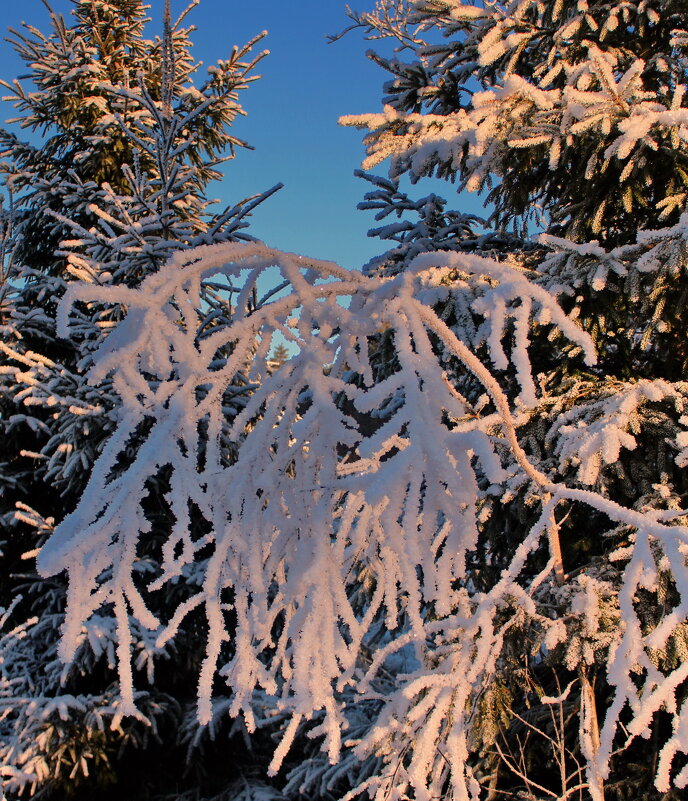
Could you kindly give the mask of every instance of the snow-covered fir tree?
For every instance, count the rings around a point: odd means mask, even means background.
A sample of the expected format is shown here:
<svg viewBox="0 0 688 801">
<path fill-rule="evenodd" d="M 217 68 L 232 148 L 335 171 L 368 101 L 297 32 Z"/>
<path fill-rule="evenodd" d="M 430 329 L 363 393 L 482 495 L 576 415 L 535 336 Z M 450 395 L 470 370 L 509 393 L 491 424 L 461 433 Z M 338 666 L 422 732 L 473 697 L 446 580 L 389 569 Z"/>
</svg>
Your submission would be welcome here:
<svg viewBox="0 0 688 801">
<path fill-rule="evenodd" d="M 11 202 L 3 215 L 0 392 L 2 555 L 3 580 L 0 605 L 6 609 L 0 663 L 0 785 L 9 799 L 29 793 L 37 797 L 62 798 L 67 791 L 90 799 L 97 788 L 115 787 L 115 796 L 146 797 L 182 785 L 186 756 L 202 747 L 188 744 L 198 728 L 181 724 L 193 696 L 193 668 L 198 636 L 192 623 L 175 646 L 158 653 L 144 631 L 138 639 L 139 671 L 150 679 L 140 693 L 141 715 L 122 719 L 116 678 L 114 628 L 106 618 L 94 619 L 84 631 L 78 657 L 67 670 L 57 658 L 57 640 L 64 615 L 64 583 L 40 580 L 32 571 L 32 553 L 77 501 L 92 466 L 120 415 L 118 395 L 110 383 L 96 390 L 83 379 L 93 351 L 122 316 L 121 310 L 89 304 L 80 307 L 78 331 L 66 341 L 54 329 L 57 303 L 71 282 L 134 287 L 146 276 L 157 271 L 173 252 L 215 242 L 251 240 L 243 231 L 248 214 L 274 189 L 214 213 L 204 191 L 208 183 L 220 177 L 219 165 L 240 142 L 229 126 L 242 111 L 237 94 L 252 82 L 261 53 L 252 53 L 256 39 L 209 69 L 205 82 L 195 85 L 188 27 L 166 14 L 158 37 L 145 38 L 146 6 L 138 0 L 75 0 L 71 21 L 52 13 L 50 34 L 31 28 L 13 34 L 13 43 L 29 68 L 30 83 L 8 83 L 21 126 L 45 134 L 38 144 L 25 144 L 10 132 L 2 132 L 4 184 Z M 232 295 L 209 290 L 204 297 L 207 333 L 231 315 Z M 165 478 L 163 470 L 148 485 L 148 514 L 165 519 Z M 226 408 L 241 408 L 252 388 L 246 380 L 226 393 Z M 157 548 L 151 543 L 139 569 L 155 571 Z M 150 760 L 160 763 L 158 774 L 141 781 Z M 159 658 L 157 687 L 151 687 L 154 651 Z M 190 574 L 171 593 L 183 596 Z M 207 768 L 201 758 L 194 770 Z"/>
<path fill-rule="evenodd" d="M 458 188 L 488 191 L 489 223 L 501 231 L 545 230 L 522 247 L 514 240 L 497 258 L 530 271 L 532 279 L 552 292 L 595 341 L 599 361 L 593 370 L 583 369 L 572 351 L 536 329 L 531 355 L 543 402 L 525 417 L 520 434 L 529 451 L 558 474 L 639 510 L 684 507 L 685 477 L 681 453 L 685 367 L 685 194 L 688 112 L 683 96 L 687 76 L 685 7 L 681 3 L 553 2 L 478 3 L 433 1 L 380 2 L 375 12 L 351 15 L 370 37 L 391 37 L 399 45 L 396 58 L 372 57 L 389 72 L 384 113 L 343 119 L 345 123 L 367 128 L 368 168 L 389 157 L 391 180 L 407 175 L 414 183 L 431 174 L 458 182 Z M 564 770 L 552 742 L 563 743 L 561 722 L 535 702 L 537 695 L 578 674 L 560 711 L 567 716 L 584 707 L 586 682 L 595 688 L 600 724 L 616 692 L 615 712 L 626 725 L 616 680 L 608 681 L 607 666 L 620 641 L 587 627 L 598 644 L 558 650 L 516 664 L 505 661 L 495 692 L 498 702 L 485 702 L 489 747 L 482 752 L 491 767 L 491 789 L 565 796 Z M 604 578 L 594 590 L 607 607 L 605 627 L 616 626 L 623 578 L 634 566 L 626 562 L 626 533 L 601 516 L 590 519 L 575 507 L 562 511 L 560 581 L 568 594 L 567 577 L 579 583 Z M 598 780 L 609 799 L 668 790 L 668 762 L 659 755 L 670 733 L 665 711 L 652 714 L 652 759 L 632 728 L 624 745 L 608 725 L 600 747 L 605 756 L 618 749 Z M 494 581 L 531 520 L 539 499 L 524 488 L 510 503 L 490 501 L 485 528 L 487 550 L 478 550 L 477 580 Z M 666 589 L 676 580 L 661 576 L 635 596 L 645 633 L 663 617 Z M 648 673 L 682 665 L 688 655 L 681 619 L 672 636 L 652 655 Z M 475 306 L 440 304 L 441 316 L 467 329 L 473 342 Z M 569 744 L 569 767 L 582 757 Z M 657 770 L 664 774 L 654 790 L 649 789 Z M 389 256 L 370 266 L 389 269 Z"/>
</svg>

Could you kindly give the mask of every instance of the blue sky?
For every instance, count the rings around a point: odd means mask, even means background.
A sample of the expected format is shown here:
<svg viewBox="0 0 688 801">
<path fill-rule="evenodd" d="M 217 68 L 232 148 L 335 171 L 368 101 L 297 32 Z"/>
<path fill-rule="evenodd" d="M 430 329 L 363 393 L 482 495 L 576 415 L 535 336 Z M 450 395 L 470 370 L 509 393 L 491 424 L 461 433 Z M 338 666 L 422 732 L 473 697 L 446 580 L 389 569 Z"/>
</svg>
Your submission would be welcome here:
<svg viewBox="0 0 688 801">
<path fill-rule="evenodd" d="M 285 188 L 255 211 L 251 232 L 272 247 L 337 261 L 344 266 L 357 268 L 384 249 L 383 244 L 367 238 L 365 233 L 374 223 L 371 213 L 355 210 L 369 184 L 352 176 L 364 155 L 361 132 L 337 126 L 338 116 L 381 110 L 382 85 L 387 75 L 365 57 L 365 51 L 373 45 L 355 31 L 334 44 L 327 44 L 325 36 L 346 28 L 345 0 L 201 0 L 200 6 L 191 12 L 186 21 L 195 25 L 195 54 L 207 67 L 230 53 L 233 44 L 243 44 L 264 29 L 269 34 L 259 47 L 270 49 L 270 54 L 260 65 L 261 80 L 254 83 L 242 96 L 248 116 L 235 123 L 234 132 L 254 146 L 256 150 L 240 152 L 226 167 L 226 180 L 212 188 L 211 195 L 229 203 L 284 182 Z M 26 22 L 48 32 L 48 13 L 40 0 L 24 0 L 20 3 L 4 2 L 1 19 L 5 29 Z M 9 81 L 21 73 L 23 65 L 6 41 L 0 47 L 0 77 Z M 151 0 L 150 35 L 161 29 L 163 0 Z M 420 184 L 413 192 L 420 195 L 433 191 L 455 192 L 451 186 L 437 188 L 437 181 L 432 186 Z M 66 14 L 72 5 L 68 0 L 53 0 L 52 8 Z M 369 10 L 374 4 L 373 0 L 349 0 L 358 10 Z M 173 18 L 187 6 L 187 0 L 172 0 Z M 461 210 L 480 211 L 474 197 L 470 197 Z M 12 116 L 12 107 L 5 103 L 2 120 Z M 377 169 L 386 173 L 386 165 Z"/>
</svg>

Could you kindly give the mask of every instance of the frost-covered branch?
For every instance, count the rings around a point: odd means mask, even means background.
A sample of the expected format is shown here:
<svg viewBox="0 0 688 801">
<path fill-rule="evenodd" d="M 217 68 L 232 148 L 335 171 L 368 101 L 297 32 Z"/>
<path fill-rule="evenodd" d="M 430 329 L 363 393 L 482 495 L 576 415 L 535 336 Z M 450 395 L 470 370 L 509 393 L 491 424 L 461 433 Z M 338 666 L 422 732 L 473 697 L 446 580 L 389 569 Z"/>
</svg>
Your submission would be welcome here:
<svg viewBox="0 0 688 801">
<path fill-rule="evenodd" d="M 581 504 L 633 532 L 617 602 L 624 625 L 607 644 L 612 698 L 597 745 L 595 698 L 582 700 L 580 722 L 590 793 L 597 800 L 621 719 L 632 736 L 652 730 L 652 715 L 663 705 L 671 710 L 677 730 L 663 750 L 657 784 L 666 787 L 673 755 L 685 751 L 676 689 L 684 677 L 685 665 L 658 671 L 650 654 L 667 646 L 688 615 L 688 530 L 667 513 L 629 509 L 593 490 L 569 485 L 523 446 L 523 422 L 540 402 L 529 359 L 533 326 L 554 326 L 594 363 L 593 343 L 523 271 L 473 254 L 438 252 L 421 255 L 397 276 L 378 278 L 253 244 L 219 244 L 178 253 L 137 288 L 73 284 L 61 305 L 60 332 L 67 337 L 75 302 L 120 304 L 127 314 L 95 352 L 88 380 L 95 384 L 110 376 L 122 403 L 118 427 L 103 449 L 78 508 L 62 522 L 38 555 L 41 573 L 70 572 L 70 592 L 60 654 L 69 661 L 81 641 L 83 625 L 94 615 L 115 614 L 123 711 L 136 714 L 131 658 L 132 621 L 154 633 L 159 648 L 174 638 L 181 623 L 195 609 L 206 617 L 207 647 L 199 678 L 198 715 L 204 725 L 213 720 L 212 685 L 221 676 L 233 695 L 229 711 L 254 728 L 253 696 L 265 691 L 289 721 L 270 768 L 277 772 L 302 721 L 315 718 L 330 761 L 339 759 L 345 722 L 342 692 L 371 692 L 371 683 L 395 653 L 413 646 L 417 659 L 355 750 L 362 757 L 375 754 L 394 767 L 365 780 L 379 800 L 413 791 L 417 798 L 437 797 L 450 782 L 455 798 L 478 799 L 479 785 L 470 762 L 477 704 L 499 670 L 500 659 L 515 631 L 526 624 L 539 632 L 536 649 L 566 647 L 572 620 L 595 620 L 595 592 L 580 606 L 589 578 L 566 575 L 555 514 L 561 504 Z M 471 558 L 485 538 L 484 503 L 525 482 L 538 501 L 538 512 L 493 584 L 479 590 Z M 607 461 L 615 447 L 632 443 L 621 431 L 640 398 L 659 400 L 660 388 L 638 387 L 605 425 L 581 429 L 580 459 Z M 677 598 L 662 620 L 649 628 L 635 607 L 639 594 L 665 575 L 671 576 Z M 439 318 L 437 308 L 465 294 L 481 321 L 468 337 Z M 177 606 L 155 616 L 146 602 L 151 593 L 184 579 L 193 564 L 197 582 Z M 145 512 L 149 482 L 165 472 L 169 529 L 160 530 Z M 206 285 L 221 293 L 224 281 L 233 312 L 216 326 L 204 331 Z M 392 331 L 396 367 L 377 381 L 371 359 L 383 331 Z M 482 388 L 488 399 L 472 405 L 446 376 L 447 358 Z M 147 580 L 136 567 L 142 542 L 152 535 L 162 540 L 160 568 Z M 299 352 L 271 375 L 266 362 L 278 331 Z M 242 408 L 228 413 L 224 399 L 240 373 L 255 387 Z M 382 626 L 387 639 L 362 675 L 366 642 Z M 281 289 L 256 302 L 266 275 L 277 267 Z M 561 459 L 568 459 L 571 415 L 561 421 Z M 557 597 L 561 616 L 552 614 L 543 599 Z"/>
</svg>

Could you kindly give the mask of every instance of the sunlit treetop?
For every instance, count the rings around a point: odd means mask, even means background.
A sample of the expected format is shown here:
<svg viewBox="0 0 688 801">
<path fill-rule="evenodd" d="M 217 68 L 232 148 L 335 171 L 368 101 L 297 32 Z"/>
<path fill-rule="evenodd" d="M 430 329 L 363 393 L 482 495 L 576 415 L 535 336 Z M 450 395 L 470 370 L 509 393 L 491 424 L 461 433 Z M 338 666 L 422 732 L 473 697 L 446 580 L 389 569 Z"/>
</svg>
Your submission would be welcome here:
<svg viewBox="0 0 688 801">
<path fill-rule="evenodd" d="M 391 175 L 408 174 L 413 181 L 432 174 L 458 182 L 458 187 L 485 191 L 494 207 L 491 222 L 498 227 L 519 226 L 543 214 L 552 231 L 580 241 L 593 237 L 610 246 L 631 241 L 637 231 L 677 220 L 688 186 L 688 111 L 683 95 L 688 69 L 684 5 L 676 0 L 617 2 L 610 0 L 525 0 L 511 3 L 477 4 L 455 0 L 417 0 L 407 3 L 384 1 L 375 14 L 353 16 L 371 35 L 395 37 L 403 47 L 397 59 L 374 58 L 393 75 L 386 85 L 385 113 L 344 118 L 345 123 L 369 128 L 367 168 L 391 156 Z"/>
</svg>

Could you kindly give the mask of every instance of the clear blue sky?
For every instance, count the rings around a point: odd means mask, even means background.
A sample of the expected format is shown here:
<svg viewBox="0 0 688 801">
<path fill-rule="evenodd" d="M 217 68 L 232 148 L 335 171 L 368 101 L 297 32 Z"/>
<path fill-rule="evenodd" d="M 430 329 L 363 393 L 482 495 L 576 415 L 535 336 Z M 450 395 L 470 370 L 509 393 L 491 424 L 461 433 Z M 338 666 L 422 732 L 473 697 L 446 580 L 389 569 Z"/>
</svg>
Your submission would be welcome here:
<svg viewBox="0 0 688 801">
<path fill-rule="evenodd" d="M 269 33 L 261 45 L 272 53 L 259 65 L 262 78 L 243 93 L 243 103 L 248 116 L 235 123 L 234 132 L 254 146 L 255 151 L 242 151 L 227 165 L 225 181 L 212 189 L 211 195 L 229 203 L 284 182 L 285 188 L 255 212 L 250 232 L 273 247 L 334 260 L 345 266 L 356 268 L 385 249 L 382 244 L 365 236 L 374 223 L 371 213 L 355 210 L 369 184 L 352 176 L 364 156 L 361 132 L 337 126 L 339 115 L 380 111 L 383 85 L 387 75 L 365 57 L 365 51 L 373 45 L 355 31 L 333 45 L 326 42 L 325 36 L 346 28 L 345 0 L 204 0 L 186 19 L 195 25 L 195 56 L 208 66 L 228 55 L 233 44 L 242 44 L 264 29 Z M 0 19 L 5 30 L 26 22 L 48 32 L 48 13 L 40 0 L 24 0 L 18 4 L 4 0 Z M 0 77 L 9 81 L 21 73 L 23 65 L 7 42 L 0 44 Z M 161 31 L 162 0 L 151 0 L 149 34 Z M 420 195 L 436 190 L 451 196 L 455 189 L 432 182 L 433 186 L 421 184 L 413 190 Z M 68 13 L 70 0 L 53 0 L 52 6 L 56 12 Z M 349 0 L 358 11 L 373 8 L 373 0 Z M 187 6 L 187 0 L 172 0 L 173 18 Z M 474 197 L 469 197 L 462 210 L 481 211 Z M 12 107 L 4 103 L 2 121 L 12 116 Z M 386 173 L 386 164 L 377 169 Z"/>
</svg>

